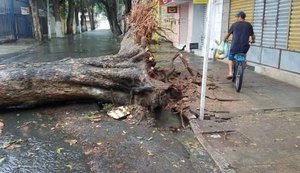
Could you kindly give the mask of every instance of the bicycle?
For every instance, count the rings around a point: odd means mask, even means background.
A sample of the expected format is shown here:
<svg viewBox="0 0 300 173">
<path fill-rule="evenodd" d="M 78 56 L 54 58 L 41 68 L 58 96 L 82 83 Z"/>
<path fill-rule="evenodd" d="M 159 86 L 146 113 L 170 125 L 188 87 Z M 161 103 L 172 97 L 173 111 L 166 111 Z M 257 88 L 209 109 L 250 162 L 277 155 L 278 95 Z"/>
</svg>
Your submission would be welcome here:
<svg viewBox="0 0 300 173">
<path fill-rule="evenodd" d="M 238 92 L 240 92 L 242 85 L 244 73 L 244 70 L 246 66 L 246 54 L 239 53 L 234 56 L 233 65 L 233 76 L 232 81 L 234 84 L 235 90 Z"/>
</svg>

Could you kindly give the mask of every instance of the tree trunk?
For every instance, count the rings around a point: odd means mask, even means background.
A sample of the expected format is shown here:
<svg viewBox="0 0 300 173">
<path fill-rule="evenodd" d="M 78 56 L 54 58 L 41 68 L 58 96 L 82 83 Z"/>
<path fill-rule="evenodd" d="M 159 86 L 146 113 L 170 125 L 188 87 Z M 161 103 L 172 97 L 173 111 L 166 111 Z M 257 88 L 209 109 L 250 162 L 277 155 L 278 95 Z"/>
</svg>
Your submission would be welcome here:
<svg viewBox="0 0 300 173">
<path fill-rule="evenodd" d="M 129 14 L 131 10 L 132 4 L 132 0 L 124 0 L 125 8 L 125 15 Z"/>
<path fill-rule="evenodd" d="M 80 33 L 81 29 L 80 30 L 79 16 L 79 8 L 77 5 L 75 8 L 75 17 L 76 29 L 76 33 Z"/>
<path fill-rule="evenodd" d="M 94 10 L 92 6 L 89 11 L 89 14 L 91 26 L 91 30 L 95 30 L 95 25 L 94 14 Z"/>
<path fill-rule="evenodd" d="M 43 36 L 40 23 L 39 17 L 38 13 L 37 0 L 29 0 L 32 11 L 32 16 L 34 28 L 33 27 L 34 31 L 34 38 L 37 40 L 42 41 L 43 37 Z"/>
<path fill-rule="evenodd" d="M 73 24 L 74 16 L 75 8 L 75 4 L 74 0 L 68 0 L 68 10 L 67 25 L 67 34 L 73 34 Z"/>
<path fill-rule="evenodd" d="M 107 4 L 104 4 L 106 9 L 107 15 L 112 33 L 117 36 L 122 34 L 122 32 L 118 23 L 117 16 L 117 7 L 116 0 L 111 0 L 107 1 Z"/>
<path fill-rule="evenodd" d="M 55 20 L 56 25 L 55 27 L 56 37 L 63 37 L 62 27 L 60 15 L 59 6 L 59 0 L 55 0 L 51 1 L 53 2 L 53 9 Z"/>
<path fill-rule="evenodd" d="M 80 8 L 81 6 L 81 23 L 80 21 L 81 25 L 81 31 L 83 32 L 87 31 L 86 18 L 85 14 L 86 10 L 85 11 L 86 5 L 86 1 L 85 0 L 81 0 L 80 4 L 81 4 Z"/>
<path fill-rule="evenodd" d="M 69 100 L 88 99 L 98 100 L 102 102 L 111 102 L 117 104 L 125 104 L 136 103 L 147 107 L 159 105 L 157 98 L 161 93 L 157 92 L 159 87 L 162 91 L 168 89 L 169 85 L 163 83 L 149 78 L 146 69 L 146 61 L 148 54 L 140 47 L 134 44 L 133 39 L 129 36 L 133 34 L 127 34 L 121 45 L 121 49 L 117 55 L 80 59 L 65 59 L 60 61 L 45 63 L 23 64 L 25 63 L 5 64 L 0 65 L 0 107 L 30 106 L 47 102 L 53 102 Z"/>
</svg>

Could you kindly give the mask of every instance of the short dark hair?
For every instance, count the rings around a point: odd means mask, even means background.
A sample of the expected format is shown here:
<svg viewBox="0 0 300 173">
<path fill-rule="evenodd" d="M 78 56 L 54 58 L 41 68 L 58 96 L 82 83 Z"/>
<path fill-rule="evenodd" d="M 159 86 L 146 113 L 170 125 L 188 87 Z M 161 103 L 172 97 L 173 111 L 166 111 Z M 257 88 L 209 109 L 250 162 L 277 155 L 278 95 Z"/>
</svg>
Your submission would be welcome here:
<svg viewBox="0 0 300 173">
<path fill-rule="evenodd" d="M 243 19 L 247 18 L 246 17 L 246 15 L 243 11 L 239 11 L 235 16 L 237 17 L 241 17 Z"/>
</svg>

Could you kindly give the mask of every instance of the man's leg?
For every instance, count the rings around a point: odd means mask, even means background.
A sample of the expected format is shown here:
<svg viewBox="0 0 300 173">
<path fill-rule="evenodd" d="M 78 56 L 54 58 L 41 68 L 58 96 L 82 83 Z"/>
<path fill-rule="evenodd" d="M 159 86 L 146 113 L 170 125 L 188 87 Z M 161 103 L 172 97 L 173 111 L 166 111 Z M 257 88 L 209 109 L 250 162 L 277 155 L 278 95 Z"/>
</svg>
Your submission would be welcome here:
<svg viewBox="0 0 300 173">
<path fill-rule="evenodd" d="M 231 60 L 228 61 L 229 75 L 231 75 L 232 77 L 233 71 L 233 61 Z"/>
<path fill-rule="evenodd" d="M 232 79 L 233 75 L 233 62 L 234 54 L 230 54 L 228 58 L 228 69 L 229 73 L 227 77 L 225 77 L 229 80 Z"/>
</svg>

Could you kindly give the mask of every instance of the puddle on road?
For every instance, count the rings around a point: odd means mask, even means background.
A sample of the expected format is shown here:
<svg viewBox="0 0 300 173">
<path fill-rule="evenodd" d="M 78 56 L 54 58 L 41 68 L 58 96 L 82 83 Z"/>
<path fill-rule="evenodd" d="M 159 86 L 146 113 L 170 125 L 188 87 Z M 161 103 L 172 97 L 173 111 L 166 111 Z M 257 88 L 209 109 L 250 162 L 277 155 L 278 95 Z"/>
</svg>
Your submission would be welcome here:
<svg viewBox="0 0 300 173">
<path fill-rule="evenodd" d="M 63 142 L 67 139 L 71 139 L 73 138 L 59 130 L 53 129 L 56 124 L 56 120 L 49 116 L 40 114 L 33 110 L 26 110 L 18 112 L 14 111 L 8 112 L 0 112 L 0 119 L 2 119 L 4 124 L 2 135 L 0 135 L 0 172 L 28 172 L 32 173 L 49 172 L 89 172 L 88 167 L 85 160 L 85 156 L 82 152 L 81 148 L 76 144 L 71 146 L 67 143 Z"/>
<path fill-rule="evenodd" d="M 171 111 L 160 110 L 156 112 L 155 117 L 156 115 L 156 120 L 155 127 L 160 128 L 165 128 L 163 129 L 172 128 L 179 128 L 181 125 L 181 120 L 178 114 L 174 113 Z M 188 123 L 184 118 L 184 125 L 187 126 L 188 124 Z"/>
</svg>

